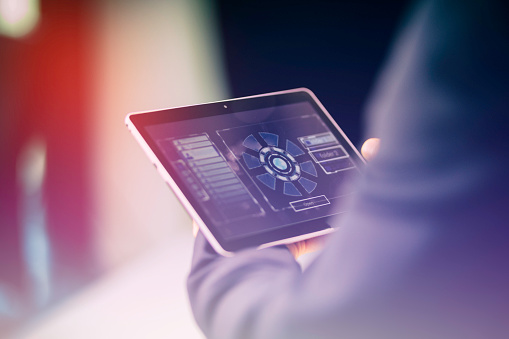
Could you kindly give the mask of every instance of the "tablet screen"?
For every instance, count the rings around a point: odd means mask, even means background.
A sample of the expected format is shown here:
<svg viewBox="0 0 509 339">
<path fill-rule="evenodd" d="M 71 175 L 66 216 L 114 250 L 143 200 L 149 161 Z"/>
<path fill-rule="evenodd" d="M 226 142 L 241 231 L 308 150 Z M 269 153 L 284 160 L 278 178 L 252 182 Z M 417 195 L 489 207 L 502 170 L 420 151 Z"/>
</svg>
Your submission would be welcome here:
<svg viewBox="0 0 509 339">
<path fill-rule="evenodd" d="M 351 186 L 352 178 L 358 174 L 362 161 L 351 145 L 332 123 L 312 98 L 306 92 L 297 92 L 301 95 L 248 99 L 211 104 L 198 106 L 158 112 L 159 116 L 145 121 L 142 125 L 142 134 L 161 162 L 216 238 L 226 250 L 235 250 L 329 228 L 328 218 L 346 210 L 345 199 L 352 193 Z"/>
</svg>

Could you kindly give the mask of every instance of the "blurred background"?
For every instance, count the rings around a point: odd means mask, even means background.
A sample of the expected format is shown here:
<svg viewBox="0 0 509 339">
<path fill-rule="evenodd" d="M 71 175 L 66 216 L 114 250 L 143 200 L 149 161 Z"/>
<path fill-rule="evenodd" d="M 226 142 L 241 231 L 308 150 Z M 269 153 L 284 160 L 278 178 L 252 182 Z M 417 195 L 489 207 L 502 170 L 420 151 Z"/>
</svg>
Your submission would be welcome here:
<svg viewBox="0 0 509 339">
<path fill-rule="evenodd" d="M 192 104 L 299 87 L 308 87 L 314 92 L 356 145 L 362 142 L 362 109 L 406 6 L 406 1 L 307 1 L 107 0 L 0 0 L 0 338 L 140 338 L 202 338 L 188 306 L 185 283 L 192 252 L 191 221 L 127 130 L 122 120 L 128 112 Z"/>
</svg>

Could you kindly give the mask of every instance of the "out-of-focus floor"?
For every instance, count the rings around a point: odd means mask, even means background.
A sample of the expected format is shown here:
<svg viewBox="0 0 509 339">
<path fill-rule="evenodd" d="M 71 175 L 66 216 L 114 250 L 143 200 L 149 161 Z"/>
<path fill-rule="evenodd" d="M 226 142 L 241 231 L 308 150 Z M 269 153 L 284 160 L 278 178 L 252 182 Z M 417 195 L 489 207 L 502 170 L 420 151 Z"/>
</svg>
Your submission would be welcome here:
<svg viewBox="0 0 509 339">
<path fill-rule="evenodd" d="M 191 234 L 191 225 L 188 231 L 176 232 L 173 238 L 150 250 L 106 275 L 95 283 L 61 304 L 43 314 L 26 325 L 13 339 L 93 339 L 120 338 L 124 339 L 155 338 L 204 338 L 193 318 L 187 296 L 185 282 L 190 266 L 194 239 Z M 315 252 L 300 257 L 298 262 L 306 269 L 319 253 Z"/>
<path fill-rule="evenodd" d="M 185 287 L 185 281 L 190 265 L 193 243 L 190 225 L 189 232 L 184 231 L 176 232 L 171 239 L 146 252 L 135 259 L 112 271 L 87 288 L 55 307 L 42 314 L 24 327 L 25 328 L 13 338 L 26 339 L 82 339 L 120 338 L 124 339 L 135 338 L 204 338 L 192 317 Z"/>
</svg>

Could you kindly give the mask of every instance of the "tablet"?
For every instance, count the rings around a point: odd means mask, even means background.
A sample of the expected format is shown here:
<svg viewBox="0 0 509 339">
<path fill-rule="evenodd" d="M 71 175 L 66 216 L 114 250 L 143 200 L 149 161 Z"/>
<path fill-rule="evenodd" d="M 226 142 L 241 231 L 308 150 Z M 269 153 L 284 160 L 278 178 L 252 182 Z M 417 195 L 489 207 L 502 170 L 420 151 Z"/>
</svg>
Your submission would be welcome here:
<svg viewBox="0 0 509 339">
<path fill-rule="evenodd" d="M 353 192 L 351 183 L 364 164 L 364 159 L 311 91 L 303 88 L 197 105 L 129 114 L 126 118 L 127 126 L 155 166 L 216 251 L 224 255 L 231 255 L 235 252 L 250 247 L 261 248 L 298 241 L 332 232 L 334 228 L 330 221 L 333 217 L 346 211 L 348 198 Z"/>
</svg>

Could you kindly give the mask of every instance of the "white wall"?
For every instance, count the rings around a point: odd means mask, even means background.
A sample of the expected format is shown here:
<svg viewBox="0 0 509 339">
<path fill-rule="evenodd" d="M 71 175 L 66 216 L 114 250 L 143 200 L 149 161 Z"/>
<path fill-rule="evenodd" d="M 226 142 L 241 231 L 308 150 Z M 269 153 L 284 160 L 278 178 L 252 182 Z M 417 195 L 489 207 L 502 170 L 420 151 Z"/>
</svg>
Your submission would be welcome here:
<svg viewBox="0 0 509 339">
<path fill-rule="evenodd" d="M 95 35 L 97 46 L 94 53 L 96 62 L 95 109 L 91 131 L 92 180 L 96 205 L 95 220 L 99 260 L 107 268 L 168 237 L 177 229 L 190 229 L 191 221 L 127 130 L 123 122 L 125 115 L 130 112 L 206 102 L 226 98 L 226 93 L 221 64 L 214 15 L 206 0 L 134 1 L 107 0 L 98 2 L 98 18 Z"/>
</svg>

